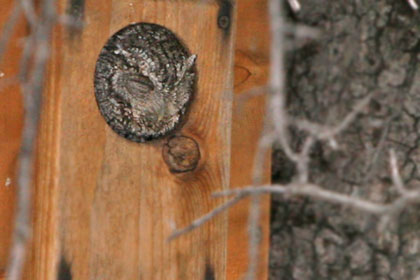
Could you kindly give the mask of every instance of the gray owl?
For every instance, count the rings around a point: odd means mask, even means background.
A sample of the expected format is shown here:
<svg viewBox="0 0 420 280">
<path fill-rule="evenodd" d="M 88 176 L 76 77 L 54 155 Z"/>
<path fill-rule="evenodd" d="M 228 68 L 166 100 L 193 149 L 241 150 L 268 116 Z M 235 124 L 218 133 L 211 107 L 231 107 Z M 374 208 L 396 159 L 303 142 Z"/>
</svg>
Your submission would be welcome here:
<svg viewBox="0 0 420 280">
<path fill-rule="evenodd" d="M 158 25 L 146 23 L 138 23 L 127 27 L 114 34 L 108 41 L 102 50 L 97 61 L 95 76 L 95 92 L 99 108 L 106 121 L 115 132 L 128 139 L 138 142 L 143 142 L 159 138 L 168 134 L 176 128 L 185 112 L 193 94 L 196 75 L 195 70 L 196 55 L 190 55 L 188 51 L 170 30 Z"/>
</svg>

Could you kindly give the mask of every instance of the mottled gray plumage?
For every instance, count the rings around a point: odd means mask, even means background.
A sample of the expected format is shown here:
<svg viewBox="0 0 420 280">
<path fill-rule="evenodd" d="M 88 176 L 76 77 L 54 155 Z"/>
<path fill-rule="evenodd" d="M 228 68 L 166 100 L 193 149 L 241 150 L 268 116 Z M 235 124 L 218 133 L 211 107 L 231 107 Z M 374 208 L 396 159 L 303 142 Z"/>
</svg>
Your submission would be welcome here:
<svg viewBox="0 0 420 280">
<path fill-rule="evenodd" d="M 193 94 L 196 75 L 194 67 L 196 55 L 191 55 L 176 36 L 168 29 L 159 25 L 147 23 L 138 23 L 127 26 L 113 35 L 105 45 L 100 54 L 96 65 L 95 78 L 95 94 L 99 108 L 106 121 L 116 133 L 132 141 L 143 142 L 165 136 L 176 128 L 185 112 Z"/>
</svg>

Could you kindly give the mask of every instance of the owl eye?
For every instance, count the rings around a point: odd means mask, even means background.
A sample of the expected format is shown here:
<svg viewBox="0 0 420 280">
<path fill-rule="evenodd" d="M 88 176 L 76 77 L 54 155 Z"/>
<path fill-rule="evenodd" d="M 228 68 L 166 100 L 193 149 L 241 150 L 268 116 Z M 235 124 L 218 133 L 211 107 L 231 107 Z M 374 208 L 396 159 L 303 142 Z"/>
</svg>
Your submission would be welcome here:
<svg viewBox="0 0 420 280">
<path fill-rule="evenodd" d="M 126 79 L 127 84 L 126 85 L 126 86 L 130 92 L 134 94 L 139 93 L 149 93 L 154 90 L 154 86 L 150 79 L 147 77 L 142 75 L 130 73 Z"/>
</svg>

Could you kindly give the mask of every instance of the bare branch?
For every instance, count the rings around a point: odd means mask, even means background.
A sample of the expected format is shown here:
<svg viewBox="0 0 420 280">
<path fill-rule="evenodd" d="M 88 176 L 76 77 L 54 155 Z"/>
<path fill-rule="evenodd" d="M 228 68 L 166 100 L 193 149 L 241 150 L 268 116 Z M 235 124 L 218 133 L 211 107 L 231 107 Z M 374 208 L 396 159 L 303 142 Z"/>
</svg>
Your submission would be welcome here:
<svg viewBox="0 0 420 280">
<path fill-rule="evenodd" d="M 364 211 L 368 213 L 379 215 L 389 214 L 397 210 L 403 209 L 411 204 L 420 202 L 420 190 L 406 192 L 405 194 L 390 204 L 382 204 L 373 202 L 359 198 L 323 189 L 317 185 L 311 184 L 292 184 L 288 185 L 269 185 L 228 190 L 214 193 L 215 197 L 234 195 L 236 196 L 241 195 L 246 196 L 267 193 L 277 193 L 287 195 L 303 195 L 314 198 L 319 200 L 350 207 Z"/>
<path fill-rule="evenodd" d="M 309 26 L 302 24 L 286 24 L 286 29 L 287 34 L 291 33 L 293 35 L 297 38 L 300 39 L 319 39 L 320 35 L 321 34 L 319 29 Z"/>
<path fill-rule="evenodd" d="M 20 6 L 21 6 L 27 20 L 32 27 L 33 28 L 35 28 L 38 21 L 37 16 L 35 12 L 35 8 L 33 4 L 33 1 L 25 0 L 19 0 Z"/>
<path fill-rule="evenodd" d="M 337 135 L 346 129 L 347 129 L 350 124 L 355 120 L 359 113 L 361 113 L 369 103 L 373 96 L 373 94 L 369 94 L 356 104 L 350 114 L 347 115 L 342 122 L 335 127 L 333 127 L 331 131 L 327 131 L 322 135 L 321 133 L 320 139 L 327 139 L 336 135 Z"/>
<path fill-rule="evenodd" d="M 419 9 L 419 7 L 416 1 L 414 0 L 407 0 L 409 4 L 412 9 L 417 10 Z"/>
<path fill-rule="evenodd" d="M 260 215 L 260 195 L 254 194 L 251 199 L 251 203 L 249 211 L 249 218 L 248 222 L 249 238 L 248 253 L 249 257 L 248 268 L 246 279 L 251 280 L 255 278 L 259 261 L 258 260 L 259 238 L 260 236 L 258 228 L 258 223 Z"/>
<path fill-rule="evenodd" d="M 29 67 L 29 63 L 33 54 L 35 47 L 35 40 L 36 38 L 34 34 L 30 34 L 26 39 L 25 42 L 21 56 L 21 58 L 19 64 L 19 72 L 18 77 L 23 84 L 27 82 L 29 78 L 28 77 L 31 67 Z"/>
<path fill-rule="evenodd" d="M 260 232 L 258 226 L 260 214 L 260 195 L 252 195 L 249 211 L 248 227 L 249 239 L 249 247 L 248 251 L 249 257 L 249 263 L 246 279 L 253 280 L 256 274 L 259 261 L 258 258 Z M 265 161 L 269 149 L 270 149 L 274 139 L 272 134 L 270 132 L 269 120 L 267 114 L 264 120 L 264 124 L 255 155 L 254 161 L 252 183 L 254 186 L 261 185 L 262 183 Z"/>
<path fill-rule="evenodd" d="M 287 129 L 288 118 L 286 113 L 284 91 L 285 78 L 284 71 L 284 48 L 283 44 L 284 30 L 284 23 L 281 8 L 281 1 L 271 0 L 269 2 L 270 28 L 271 37 L 270 58 L 270 71 L 269 86 L 270 90 L 269 101 L 269 105 L 267 109 L 271 116 L 275 132 L 282 147 L 287 156 L 292 159 L 298 157 L 292 150 L 289 144 Z"/>
<path fill-rule="evenodd" d="M 300 11 L 301 10 L 301 6 L 298 0 L 288 0 L 289 4 L 291 8 L 295 13 Z"/>
<path fill-rule="evenodd" d="M 85 25 L 85 23 L 79 18 L 71 15 L 65 14 L 63 15 L 58 16 L 57 20 L 58 22 L 59 23 L 68 27 L 74 28 L 77 29 L 82 29 Z"/>
<path fill-rule="evenodd" d="M 315 137 L 319 140 L 329 140 L 333 138 L 348 128 L 348 127 L 365 108 L 369 103 L 373 96 L 373 94 L 369 94 L 361 100 L 355 105 L 350 113 L 341 121 L 336 125 L 332 127 L 318 124 L 311 122 L 307 120 L 292 120 L 292 122 L 296 127 L 309 133 Z"/>
<path fill-rule="evenodd" d="M 18 191 L 17 209 L 15 221 L 14 238 L 11 251 L 11 256 L 8 271 L 8 280 L 17 280 L 21 279 L 26 252 L 27 243 L 31 235 L 30 211 L 31 207 L 31 199 L 30 199 L 32 175 L 33 168 L 32 167 L 34 155 L 33 149 L 34 141 L 36 138 L 40 114 L 43 79 L 50 50 L 50 41 L 51 31 L 55 21 L 56 12 L 54 0 L 44 0 L 41 7 L 41 15 L 42 19 L 34 27 L 33 33 L 30 37 L 35 42 L 34 49 L 33 65 L 29 76 L 23 75 L 23 91 L 25 111 L 25 117 L 21 148 L 19 156 Z M 32 47 L 28 47 L 28 41 L 22 59 L 29 61 Z"/>
<path fill-rule="evenodd" d="M 241 111 L 248 100 L 254 97 L 265 95 L 269 89 L 267 86 L 261 86 L 259 87 L 255 87 L 251 89 L 240 93 L 238 97 L 235 97 L 236 99 L 237 104 L 236 109 L 238 113 L 241 113 Z"/>
<path fill-rule="evenodd" d="M 407 190 L 406 190 L 403 182 L 400 176 L 399 170 L 398 169 L 398 165 L 395 152 L 392 148 L 389 152 L 390 156 L 390 166 L 392 177 L 393 183 L 396 188 L 399 192 L 401 194 L 403 194 L 407 192 Z"/>
<path fill-rule="evenodd" d="M 182 235 L 191 231 L 199 227 L 203 224 L 209 221 L 214 217 L 237 203 L 242 199 L 242 195 L 238 195 L 212 210 L 212 211 L 198 219 L 194 220 L 191 224 L 184 228 L 175 231 L 168 237 L 168 241 L 171 241 Z"/>
<path fill-rule="evenodd" d="M 380 157 L 380 155 L 383 150 L 389 133 L 390 127 L 391 122 L 394 117 L 394 115 L 393 115 L 388 118 L 383 126 L 383 127 L 379 141 L 374 150 L 373 154 L 368 157 L 371 158 L 367 160 L 367 163 L 364 171 L 366 174 L 365 178 L 363 179 L 363 183 L 368 183 L 375 174 L 378 166 L 378 160 Z"/>
<path fill-rule="evenodd" d="M 309 161 L 309 154 L 312 147 L 314 143 L 314 138 L 310 135 L 305 141 L 301 152 L 296 163 L 298 171 L 298 176 L 299 174 L 298 180 L 301 184 L 305 183 L 308 181 L 309 173 L 308 167 Z"/>
</svg>

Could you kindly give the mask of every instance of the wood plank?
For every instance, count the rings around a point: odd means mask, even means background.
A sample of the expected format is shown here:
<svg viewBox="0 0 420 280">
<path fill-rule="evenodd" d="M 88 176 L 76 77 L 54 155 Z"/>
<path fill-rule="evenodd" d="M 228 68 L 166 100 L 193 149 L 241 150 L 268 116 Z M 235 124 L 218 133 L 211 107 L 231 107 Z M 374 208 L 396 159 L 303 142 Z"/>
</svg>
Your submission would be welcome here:
<svg viewBox="0 0 420 280">
<path fill-rule="evenodd" d="M 233 104 L 231 157 L 231 177 L 230 184 L 232 188 L 244 187 L 252 184 L 253 165 L 258 141 L 263 125 L 265 99 L 263 95 L 247 99 L 242 95 L 251 89 L 266 85 L 268 81 L 269 59 L 269 38 L 268 5 L 266 0 L 242 0 L 238 2 L 237 26 L 235 52 L 235 98 Z M 248 266 L 248 222 L 249 200 L 243 200 L 229 212 L 229 230 L 227 267 L 228 279 L 240 279 L 246 273 Z M 268 279 L 269 231 L 270 198 L 266 196 L 261 198 L 261 216 L 259 224 L 261 231 L 260 253 L 257 279 Z M 265 171 L 262 182 L 270 183 L 271 151 L 265 156 Z"/>
<path fill-rule="evenodd" d="M 13 223 L 15 203 L 16 185 L 16 165 L 20 147 L 21 133 L 23 122 L 23 109 L 22 98 L 20 88 L 16 82 L 12 83 L 19 71 L 19 61 L 21 50 L 21 39 L 28 34 L 23 20 L 18 20 L 9 39 L 8 45 L 0 65 L 0 166 L 0 280 L 4 275 L 8 259 L 9 251 L 14 223 Z M 0 6 L 0 33 L 3 34 L 3 29 L 12 11 L 14 1 L 10 0 L 4 0 Z"/>
<path fill-rule="evenodd" d="M 26 279 L 57 279 L 82 279 L 226 279 L 227 215 L 221 215 L 203 227 L 170 243 L 166 240 L 174 228 L 186 226 L 196 218 L 206 213 L 223 201 L 210 198 L 211 192 L 229 188 L 230 141 L 233 68 L 233 41 L 235 30 L 235 8 L 224 1 L 146 1 L 108 0 L 100 3 L 89 1 L 74 1 L 79 7 L 87 24 L 82 30 L 69 32 L 66 28 L 59 29 L 54 37 L 52 58 L 48 78 L 41 130 L 37 176 L 35 232 L 31 267 Z M 176 33 L 197 57 L 198 78 L 197 91 L 186 123 L 178 133 L 193 138 L 200 147 L 201 159 L 195 171 L 184 174 L 171 174 L 162 158 L 163 139 L 149 144 L 132 143 L 117 135 L 107 126 L 96 105 L 93 87 L 93 75 L 97 57 L 106 40 L 115 32 L 132 22 L 150 22 L 164 25 Z M 58 2 L 60 12 L 71 10 L 70 2 L 62 0 Z M 231 24 L 218 24 L 219 15 L 227 15 Z"/>
<path fill-rule="evenodd" d="M 35 188 L 33 196 L 33 232 L 27 264 L 26 264 L 23 278 L 28 280 L 37 279 L 56 279 L 56 260 L 58 253 L 58 240 L 57 236 L 58 214 L 57 208 L 58 192 L 58 164 L 59 148 L 58 144 L 59 130 L 58 123 L 60 115 L 60 99 L 58 83 L 60 75 L 60 69 L 59 65 L 53 63 L 49 63 L 45 79 L 45 89 L 43 95 L 41 114 L 36 149 L 37 156 L 35 162 Z M 57 25 L 52 38 L 50 52 L 51 59 L 60 54 L 61 48 L 61 41 L 57 39 L 62 26 Z"/>
</svg>

